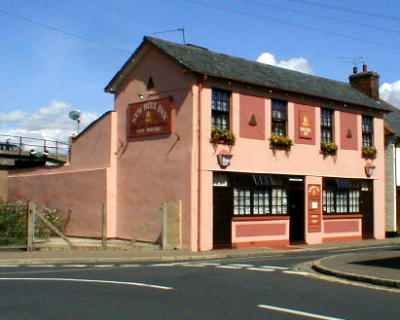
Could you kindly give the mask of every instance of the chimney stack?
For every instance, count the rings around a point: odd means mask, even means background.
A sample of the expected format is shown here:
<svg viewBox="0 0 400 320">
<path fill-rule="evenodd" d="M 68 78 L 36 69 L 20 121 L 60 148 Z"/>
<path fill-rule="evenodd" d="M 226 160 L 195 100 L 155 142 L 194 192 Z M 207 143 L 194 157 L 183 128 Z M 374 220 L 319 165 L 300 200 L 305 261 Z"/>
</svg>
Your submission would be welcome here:
<svg viewBox="0 0 400 320">
<path fill-rule="evenodd" d="M 363 64 L 362 68 L 362 72 L 358 73 L 357 67 L 353 67 L 353 74 L 349 78 L 350 85 L 354 88 L 363 93 L 367 95 L 375 100 L 379 100 L 379 79 L 380 77 L 378 73 L 370 71 L 369 72 L 367 64 Z"/>
</svg>

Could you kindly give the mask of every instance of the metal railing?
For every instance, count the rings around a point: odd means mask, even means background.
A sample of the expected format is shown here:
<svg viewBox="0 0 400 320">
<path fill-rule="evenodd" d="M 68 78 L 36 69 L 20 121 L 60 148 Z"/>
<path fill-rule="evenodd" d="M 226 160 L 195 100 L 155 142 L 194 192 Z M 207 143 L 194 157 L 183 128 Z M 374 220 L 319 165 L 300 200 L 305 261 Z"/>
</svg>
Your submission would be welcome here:
<svg viewBox="0 0 400 320">
<path fill-rule="evenodd" d="M 70 151 L 70 143 L 53 140 L 36 138 L 20 136 L 6 135 L 0 134 L 0 154 L 17 155 L 31 155 L 40 154 L 45 156 L 50 159 L 54 159 L 60 161 L 66 161 L 69 159 Z"/>
</svg>

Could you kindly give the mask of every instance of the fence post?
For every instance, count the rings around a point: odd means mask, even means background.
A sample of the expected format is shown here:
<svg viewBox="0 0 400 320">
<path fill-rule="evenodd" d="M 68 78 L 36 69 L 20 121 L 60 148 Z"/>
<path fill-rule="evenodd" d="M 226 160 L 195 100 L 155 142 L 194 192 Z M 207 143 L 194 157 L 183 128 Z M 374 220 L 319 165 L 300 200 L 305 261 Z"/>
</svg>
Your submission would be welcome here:
<svg viewBox="0 0 400 320">
<path fill-rule="evenodd" d="M 103 202 L 102 207 L 102 231 L 101 229 L 102 236 L 102 247 L 105 248 L 107 247 L 107 212 L 105 204 Z"/>
<path fill-rule="evenodd" d="M 167 204 L 165 201 L 162 205 L 162 241 L 161 246 L 162 244 L 162 249 L 164 250 L 166 249 L 168 244 L 167 243 L 168 239 L 167 238 L 167 213 Z"/>
<path fill-rule="evenodd" d="M 35 204 L 32 202 L 28 202 L 27 207 L 27 251 L 29 252 L 33 251 L 33 247 L 34 229 L 34 222 L 35 218 L 36 208 Z"/>
</svg>

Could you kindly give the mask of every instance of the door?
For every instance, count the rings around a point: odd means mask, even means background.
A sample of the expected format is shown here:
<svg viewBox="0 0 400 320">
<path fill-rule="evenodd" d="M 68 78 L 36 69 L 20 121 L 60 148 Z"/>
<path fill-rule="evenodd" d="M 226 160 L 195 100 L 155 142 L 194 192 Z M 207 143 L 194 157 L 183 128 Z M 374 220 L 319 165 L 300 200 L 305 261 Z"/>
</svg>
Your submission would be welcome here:
<svg viewBox="0 0 400 320">
<path fill-rule="evenodd" d="M 363 182 L 361 189 L 360 204 L 360 211 L 362 214 L 362 235 L 363 239 L 374 239 L 374 218 L 373 213 L 374 215 L 373 196 L 373 185 L 371 181 Z"/>
<path fill-rule="evenodd" d="M 303 181 L 289 182 L 288 195 L 289 214 L 290 218 L 289 233 L 289 238 L 291 243 L 304 243 L 305 239 L 305 219 L 304 196 L 305 198 L 304 189 L 304 178 Z"/>
<path fill-rule="evenodd" d="M 226 187 L 214 187 L 213 190 L 213 244 L 214 248 L 224 248 L 231 247 L 231 223 L 233 211 L 233 197 L 232 188 Z"/>
</svg>

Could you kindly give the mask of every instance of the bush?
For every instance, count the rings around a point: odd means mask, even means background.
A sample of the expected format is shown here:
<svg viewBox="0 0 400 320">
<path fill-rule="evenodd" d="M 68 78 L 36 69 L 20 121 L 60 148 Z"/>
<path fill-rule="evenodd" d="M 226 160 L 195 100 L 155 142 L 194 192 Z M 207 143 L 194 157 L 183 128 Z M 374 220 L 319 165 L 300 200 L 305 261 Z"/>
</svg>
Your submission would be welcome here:
<svg viewBox="0 0 400 320">
<path fill-rule="evenodd" d="M 229 129 L 222 130 L 217 128 L 213 128 L 211 134 L 210 142 L 214 144 L 224 144 L 232 146 L 235 144 L 235 137 L 231 130 L 227 130 Z"/>
<path fill-rule="evenodd" d="M 363 147 L 362 150 L 362 156 L 367 159 L 374 159 L 376 158 L 377 150 L 375 147 Z"/>
<path fill-rule="evenodd" d="M 321 143 L 321 150 L 322 154 L 327 155 L 336 155 L 337 149 L 338 148 L 336 144 L 333 142 L 329 143 Z"/>
<path fill-rule="evenodd" d="M 286 136 L 272 135 L 270 139 L 270 144 L 271 148 L 275 149 L 279 149 L 290 150 L 293 144 L 292 140 L 288 137 Z"/>
</svg>

